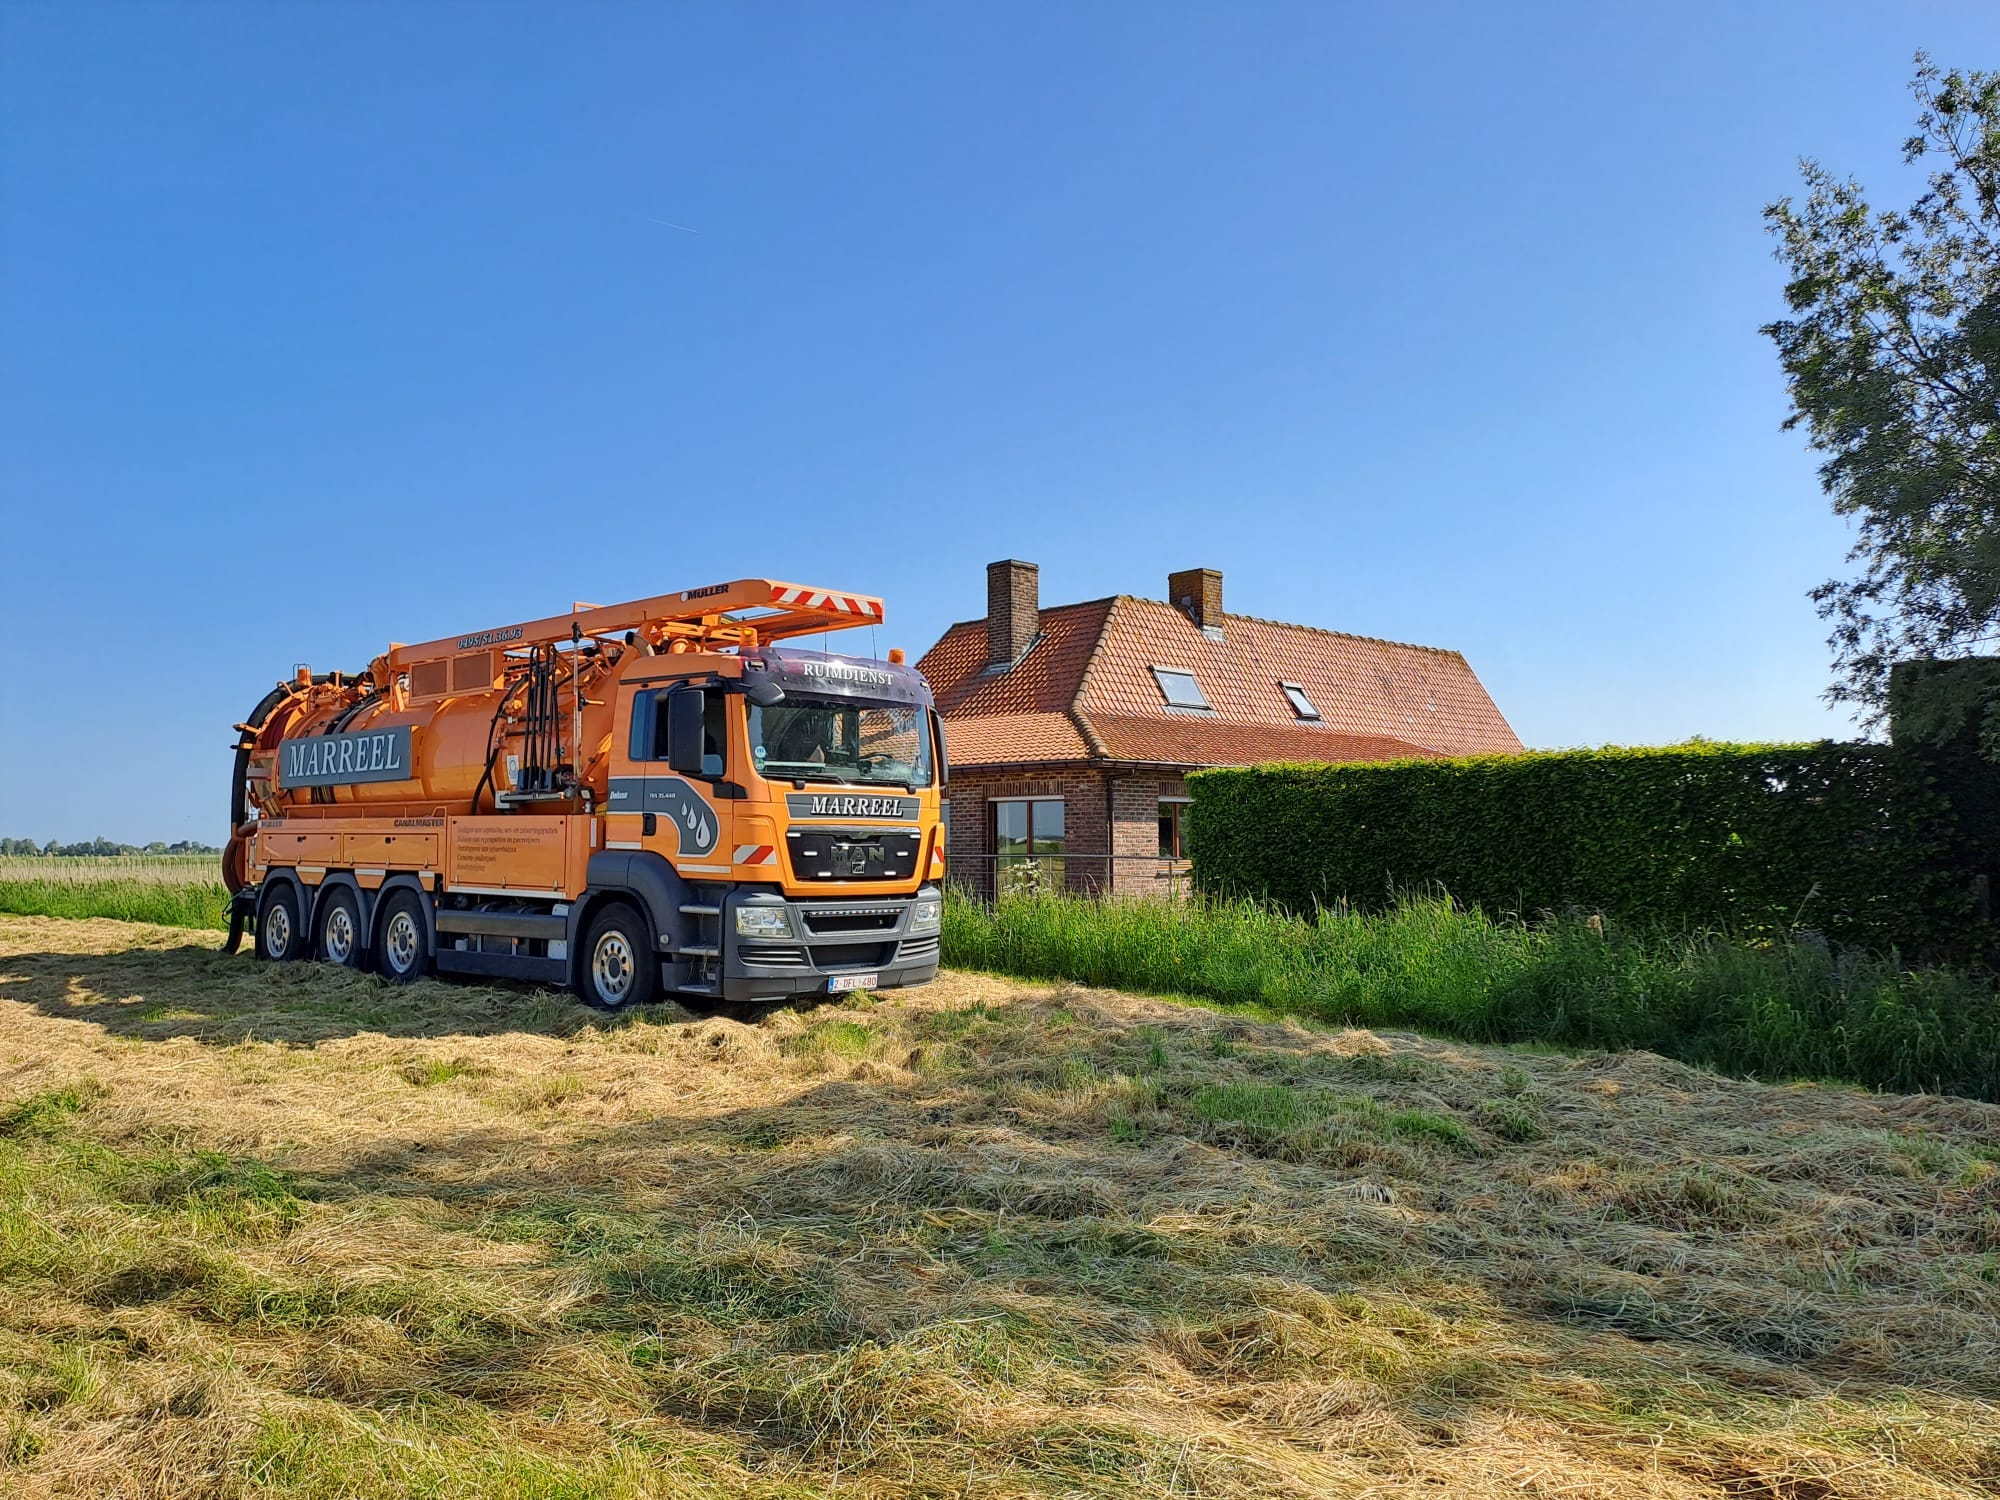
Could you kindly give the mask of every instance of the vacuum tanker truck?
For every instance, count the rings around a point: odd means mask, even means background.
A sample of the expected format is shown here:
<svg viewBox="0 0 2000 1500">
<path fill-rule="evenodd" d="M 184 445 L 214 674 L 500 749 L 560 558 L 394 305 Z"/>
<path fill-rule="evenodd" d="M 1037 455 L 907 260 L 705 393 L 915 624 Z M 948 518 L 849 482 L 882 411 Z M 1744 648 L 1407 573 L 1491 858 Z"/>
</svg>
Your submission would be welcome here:
<svg viewBox="0 0 2000 1500">
<path fill-rule="evenodd" d="M 231 952 L 248 926 L 258 958 L 279 962 L 312 957 L 406 982 L 434 971 L 568 985 L 596 1006 L 625 1007 L 662 993 L 737 1002 L 925 983 L 937 972 L 945 863 L 939 814 L 946 748 L 927 684 L 893 649 L 885 662 L 785 643 L 883 619 L 880 599 L 753 578 L 388 649 L 356 674 L 296 669 L 238 725 L 224 876 L 231 895 Z"/>
</svg>

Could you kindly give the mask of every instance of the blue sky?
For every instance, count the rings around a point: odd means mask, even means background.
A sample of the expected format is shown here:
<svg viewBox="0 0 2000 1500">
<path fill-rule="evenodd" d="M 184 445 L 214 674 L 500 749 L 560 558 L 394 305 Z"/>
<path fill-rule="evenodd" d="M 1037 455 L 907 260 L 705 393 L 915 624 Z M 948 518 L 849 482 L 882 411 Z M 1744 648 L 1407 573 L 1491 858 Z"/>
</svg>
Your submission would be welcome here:
<svg viewBox="0 0 2000 1500">
<path fill-rule="evenodd" d="M 0 5 L 0 832 L 36 837 L 221 838 L 232 724 L 293 662 L 356 669 L 383 646 L 738 576 L 767 575 L 885 595 L 891 620 L 877 642 L 921 651 L 949 622 L 983 613 L 983 564 L 1006 555 L 1040 562 L 1045 602 L 1162 591 L 1170 568 L 1221 567 L 1231 609 L 1463 650 L 1530 745 L 1840 734 L 1847 724 L 1820 704 L 1828 656 L 1805 590 L 1841 566 L 1847 535 L 1827 510 L 1758 325 L 1777 314 L 1779 278 L 1757 215 L 1809 153 L 1901 198 L 1911 53 L 1992 67 L 2000 25 L 1992 4 L 1464 5 L 98 4 Z"/>
</svg>

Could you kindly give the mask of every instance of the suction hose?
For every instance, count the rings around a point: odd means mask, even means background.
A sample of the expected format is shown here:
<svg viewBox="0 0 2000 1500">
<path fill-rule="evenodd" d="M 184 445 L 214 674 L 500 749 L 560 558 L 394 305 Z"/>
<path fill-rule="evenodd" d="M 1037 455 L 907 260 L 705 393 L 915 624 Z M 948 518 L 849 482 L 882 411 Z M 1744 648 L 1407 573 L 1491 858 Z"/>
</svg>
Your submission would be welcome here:
<svg viewBox="0 0 2000 1500">
<path fill-rule="evenodd" d="M 223 882 L 230 896 L 230 928 L 222 951 L 232 954 L 238 950 L 242 936 L 244 914 L 234 897 L 246 885 L 247 805 L 247 772 L 258 732 L 278 706 L 298 690 L 293 683 L 281 682 L 265 695 L 242 724 L 238 725 L 239 739 L 235 749 L 230 795 L 229 818 L 230 835 L 222 859 Z M 314 684 L 329 682 L 334 674 L 314 674 Z"/>
</svg>

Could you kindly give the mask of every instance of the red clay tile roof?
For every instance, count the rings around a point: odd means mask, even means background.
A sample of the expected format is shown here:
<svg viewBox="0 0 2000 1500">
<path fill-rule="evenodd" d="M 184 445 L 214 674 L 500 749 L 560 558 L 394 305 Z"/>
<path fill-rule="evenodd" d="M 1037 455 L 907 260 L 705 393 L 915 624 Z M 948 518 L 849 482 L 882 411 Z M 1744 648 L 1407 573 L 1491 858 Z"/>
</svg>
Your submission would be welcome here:
<svg viewBox="0 0 2000 1500">
<path fill-rule="evenodd" d="M 1091 715 L 1089 721 L 1112 760 L 1183 766 L 1253 765 L 1271 761 L 1332 762 L 1435 758 L 1441 754 L 1391 737 L 1349 734 L 1321 729 L 1235 723 L 1207 716 L 1185 715 L 1144 717 Z M 947 724 L 949 754 L 954 764 L 959 762 L 957 744 L 963 737 L 958 720 Z"/>
<path fill-rule="evenodd" d="M 1344 761 L 1519 751 L 1520 743 L 1460 653 L 1226 614 L 1220 640 L 1202 632 L 1185 614 L 1162 602 L 1119 596 L 1040 612 L 1040 637 L 1020 662 L 1002 672 L 985 673 L 986 634 L 983 620 L 954 625 L 920 662 L 946 721 L 952 762 L 965 766 L 1100 759 L 1179 765 L 1253 764 L 1271 760 Z M 1169 709 L 1151 670 L 1155 665 L 1192 673 L 1213 712 Z M 1322 717 L 1317 722 L 1298 719 L 1278 684 L 1298 684 Z"/>
<path fill-rule="evenodd" d="M 1059 713 L 1027 713 L 951 718 L 946 721 L 947 753 L 950 764 L 964 766 L 1089 760 L 1092 752 L 1070 716 Z"/>
</svg>

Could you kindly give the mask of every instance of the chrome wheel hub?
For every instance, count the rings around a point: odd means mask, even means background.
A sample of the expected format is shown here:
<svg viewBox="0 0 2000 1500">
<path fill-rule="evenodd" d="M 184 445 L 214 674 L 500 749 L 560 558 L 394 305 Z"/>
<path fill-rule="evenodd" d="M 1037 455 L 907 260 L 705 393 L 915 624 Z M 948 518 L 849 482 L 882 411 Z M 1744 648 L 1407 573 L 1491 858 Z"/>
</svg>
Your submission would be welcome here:
<svg viewBox="0 0 2000 1500">
<path fill-rule="evenodd" d="M 324 950 L 329 961 L 344 965 L 352 960 L 356 945 L 356 930 L 352 912 L 344 905 L 336 905 L 329 914 L 324 933 Z"/>
<path fill-rule="evenodd" d="M 275 901 L 267 910 L 264 921 L 265 951 L 274 958 L 283 958 L 289 951 L 292 939 L 292 921 L 288 906 L 282 901 Z"/>
<path fill-rule="evenodd" d="M 592 957 L 593 984 L 600 1001 L 613 1006 L 621 1004 L 629 997 L 635 980 L 636 968 L 634 953 L 624 934 L 615 931 L 606 933 L 599 939 Z"/>
<path fill-rule="evenodd" d="M 415 964 L 420 944 L 420 936 L 415 921 L 407 912 L 398 911 L 390 919 L 385 934 L 385 952 L 390 965 L 397 974 L 409 973 Z"/>
</svg>

